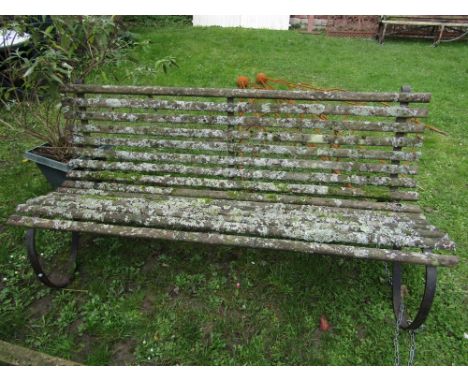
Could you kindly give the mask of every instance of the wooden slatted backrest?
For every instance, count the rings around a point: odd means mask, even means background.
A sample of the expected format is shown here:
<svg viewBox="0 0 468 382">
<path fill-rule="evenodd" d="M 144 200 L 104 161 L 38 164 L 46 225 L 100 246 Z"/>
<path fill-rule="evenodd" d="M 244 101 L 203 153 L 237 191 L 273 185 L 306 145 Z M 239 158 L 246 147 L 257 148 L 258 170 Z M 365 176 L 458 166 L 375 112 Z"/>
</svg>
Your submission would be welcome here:
<svg viewBox="0 0 468 382">
<path fill-rule="evenodd" d="M 274 200 L 278 196 L 292 195 L 298 197 L 313 195 L 359 199 L 410 201 L 418 198 L 414 176 L 417 171 L 416 162 L 421 154 L 416 150 L 422 143 L 423 126 L 415 119 L 427 116 L 427 109 L 410 107 L 409 103 L 428 103 L 431 97 L 429 93 L 411 93 L 409 87 L 395 93 L 320 92 L 268 90 L 72 85 L 62 88 L 65 95 L 63 102 L 67 109 L 65 116 L 72 126 L 74 149 L 78 158 L 72 161 L 74 168 L 68 179 L 83 184 L 87 182 L 120 183 L 128 184 L 127 190 L 145 187 L 168 187 L 182 194 L 205 196 L 249 192 Z"/>
</svg>

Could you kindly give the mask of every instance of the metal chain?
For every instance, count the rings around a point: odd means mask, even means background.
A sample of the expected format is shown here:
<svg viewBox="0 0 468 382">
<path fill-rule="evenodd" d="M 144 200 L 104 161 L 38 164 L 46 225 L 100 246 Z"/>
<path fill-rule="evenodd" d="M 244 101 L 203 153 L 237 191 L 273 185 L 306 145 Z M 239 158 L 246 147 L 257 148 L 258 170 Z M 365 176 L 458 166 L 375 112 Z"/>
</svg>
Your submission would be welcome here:
<svg viewBox="0 0 468 382">
<path fill-rule="evenodd" d="M 410 344 L 409 357 L 408 362 L 408 366 L 413 366 L 414 364 L 415 355 L 416 351 L 416 343 L 415 334 L 416 334 L 414 330 L 409 330 Z"/>
<path fill-rule="evenodd" d="M 399 313 L 397 318 L 395 322 L 395 328 L 393 341 L 394 345 L 394 365 L 396 366 L 400 366 L 401 357 L 400 356 L 399 341 L 400 329 L 400 325 L 402 321 L 403 317 L 403 311 L 404 307 L 403 303 L 401 303 Z"/>
<path fill-rule="evenodd" d="M 388 266 L 387 262 L 382 263 L 384 264 L 384 268 L 387 278 L 388 281 L 391 286 L 392 286 L 392 277 L 389 269 Z"/>
<path fill-rule="evenodd" d="M 401 301 L 398 316 L 395 322 L 395 326 L 393 342 L 394 344 L 394 366 L 400 366 L 401 362 L 400 349 L 399 339 L 400 335 L 400 325 L 403 319 L 403 314 L 405 307 L 402 299 Z M 413 366 L 415 357 L 416 349 L 415 330 L 409 330 L 408 332 L 410 340 L 410 345 L 408 361 L 408 366 Z M 388 268 L 388 264 L 384 261 L 384 267 L 387 278 L 391 287 L 392 285 L 392 277 Z"/>
</svg>

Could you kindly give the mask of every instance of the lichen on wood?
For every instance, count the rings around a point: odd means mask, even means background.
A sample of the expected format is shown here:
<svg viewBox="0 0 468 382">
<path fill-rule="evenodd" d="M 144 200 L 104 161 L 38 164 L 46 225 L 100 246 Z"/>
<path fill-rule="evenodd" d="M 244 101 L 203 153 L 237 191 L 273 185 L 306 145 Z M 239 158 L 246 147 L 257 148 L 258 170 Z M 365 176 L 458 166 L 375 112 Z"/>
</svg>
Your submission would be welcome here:
<svg viewBox="0 0 468 382">
<path fill-rule="evenodd" d="M 9 223 L 29 227 L 240 246 L 431 265 L 454 265 L 457 257 L 415 252 L 414 248 L 430 250 L 452 250 L 455 244 L 444 233 L 428 223 L 418 206 L 400 201 L 416 201 L 419 193 L 407 189 L 415 187 L 416 162 L 421 155 L 412 148 L 421 146 L 424 126 L 412 122 L 409 118 L 426 116 L 428 110 L 407 107 L 407 102 L 428 102 L 431 95 L 424 93 L 375 93 L 276 91 L 251 89 L 214 89 L 81 85 L 67 85 L 61 89 L 66 93 L 79 93 L 63 101 L 71 107 L 64 117 L 73 119 L 72 134 L 73 149 L 78 158 L 70 162 L 73 168 L 63 185 L 55 192 L 31 199 L 17 208 Z M 401 102 L 401 105 L 383 105 L 339 104 L 335 102 Z M 288 103 L 274 102 L 278 99 L 315 102 Z M 85 93 L 115 96 L 86 98 Z M 153 95 L 165 96 L 159 99 L 134 98 Z M 388 121 L 379 117 L 397 117 L 397 121 Z M 260 102 L 245 102 L 249 98 L 257 98 Z M 211 97 L 204 100 L 187 97 Z M 413 248 L 407 251 L 392 248 Z"/>
<path fill-rule="evenodd" d="M 459 259 L 455 256 L 439 255 L 428 252 L 413 252 L 390 249 L 359 247 L 348 245 L 342 245 L 308 242 L 280 239 L 268 239 L 264 238 L 204 232 L 195 232 L 139 227 L 118 226 L 107 224 L 97 224 L 90 222 L 71 221 L 56 219 L 48 219 L 13 215 L 9 218 L 8 223 L 14 225 L 59 230 L 85 232 L 109 235 L 183 241 L 222 245 L 269 249 L 307 253 L 313 255 L 321 255 L 338 256 L 370 260 L 390 261 L 439 266 L 452 266 L 457 264 Z"/>
<path fill-rule="evenodd" d="M 330 114 L 335 115 L 374 116 L 409 117 L 423 117 L 427 116 L 427 109 L 410 109 L 397 106 L 335 105 L 330 105 L 317 103 L 307 104 L 256 103 L 242 102 L 232 103 L 216 102 L 166 100 L 153 100 L 110 98 L 89 98 L 87 99 L 79 98 L 65 100 L 66 104 L 82 107 L 119 108 L 132 108 L 164 110 L 203 111 L 212 111 L 228 113 L 258 113 L 267 114 L 276 113 L 297 114 L 326 115 Z"/>
</svg>

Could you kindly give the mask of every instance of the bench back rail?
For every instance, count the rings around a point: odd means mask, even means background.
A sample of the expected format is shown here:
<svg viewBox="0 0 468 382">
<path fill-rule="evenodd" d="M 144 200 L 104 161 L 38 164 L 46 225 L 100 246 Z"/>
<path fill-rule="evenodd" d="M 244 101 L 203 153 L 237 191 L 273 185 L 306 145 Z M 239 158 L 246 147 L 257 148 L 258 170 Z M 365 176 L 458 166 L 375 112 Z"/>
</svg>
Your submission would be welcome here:
<svg viewBox="0 0 468 382">
<path fill-rule="evenodd" d="M 62 102 L 68 109 L 65 114 L 72 132 L 73 149 L 79 158 L 72 161 L 73 169 L 69 174 L 66 186 L 99 188 L 105 190 L 134 191 L 135 187 L 172 190 L 175 195 L 194 194 L 209 197 L 216 193 L 225 197 L 243 199 L 242 195 L 254 193 L 258 199 L 273 201 L 288 197 L 333 197 L 374 201 L 417 201 L 415 176 L 424 127 L 415 119 L 427 116 L 427 109 L 410 107 L 409 103 L 429 103 L 430 95 L 426 93 L 412 93 L 405 89 L 398 93 L 370 93 L 279 91 L 238 89 L 207 89 L 112 86 L 72 85 L 63 89 L 67 95 Z"/>
</svg>

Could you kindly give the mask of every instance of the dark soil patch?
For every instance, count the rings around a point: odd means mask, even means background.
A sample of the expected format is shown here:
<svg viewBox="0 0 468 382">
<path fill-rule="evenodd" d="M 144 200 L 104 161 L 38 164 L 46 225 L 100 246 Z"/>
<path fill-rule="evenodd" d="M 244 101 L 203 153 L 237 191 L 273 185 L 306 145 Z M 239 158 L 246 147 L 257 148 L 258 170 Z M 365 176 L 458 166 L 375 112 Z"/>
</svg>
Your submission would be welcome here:
<svg viewBox="0 0 468 382">
<path fill-rule="evenodd" d="M 83 334 L 80 338 L 79 336 L 77 340 L 78 346 L 78 348 L 73 357 L 74 361 L 76 362 L 83 363 L 87 360 L 88 356 L 92 351 L 95 345 L 99 340 L 97 337 L 91 336 L 87 334 Z"/>
<path fill-rule="evenodd" d="M 42 146 L 32 151 L 35 152 L 35 153 L 59 162 L 66 163 L 73 158 L 73 155 L 67 149 L 55 148 L 44 146 Z"/>
<path fill-rule="evenodd" d="M 158 253 L 154 253 L 150 255 L 149 255 L 146 260 L 145 263 L 141 269 L 142 273 L 147 274 L 153 272 L 158 266 L 158 259 L 159 255 Z"/>
<path fill-rule="evenodd" d="M 224 261 L 229 264 L 230 262 L 234 262 L 239 260 L 244 252 L 242 249 L 233 248 L 233 249 L 228 252 L 224 257 Z"/>
<path fill-rule="evenodd" d="M 365 326 L 361 325 L 360 324 L 357 328 L 357 337 L 361 340 L 362 340 L 366 337 L 367 333 L 367 328 Z"/>
<path fill-rule="evenodd" d="M 313 333 L 312 336 L 312 345 L 313 343 L 314 347 L 319 348 L 321 344 L 321 342 L 322 336 L 326 334 L 326 333 L 317 328 Z"/>
<path fill-rule="evenodd" d="M 202 325 L 201 332 L 204 340 L 207 341 L 210 339 L 214 330 L 214 326 L 213 322 L 208 322 Z"/>
<path fill-rule="evenodd" d="M 141 307 L 142 311 L 149 314 L 153 312 L 154 310 L 156 299 L 155 295 L 154 295 L 151 293 L 147 293 L 144 298 Z"/>
<path fill-rule="evenodd" d="M 111 365 L 132 365 L 135 361 L 135 357 L 134 352 L 136 345 L 136 341 L 133 339 L 128 339 L 123 341 L 122 341 L 115 344 L 112 351 L 112 358 Z"/>
<path fill-rule="evenodd" d="M 35 301 L 30 305 L 29 309 L 31 318 L 37 319 L 38 318 L 45 316 L 50 310 L 52 306 L 52 299 L 53 301 L 52 295 L 48 295 L 46 296 L 41 298 Z"/>
<path fill-rule="evenodd" d="M 68 328 L 68 332 L 71 334 L 78 334 L 80 325 L 84 322 L 82 321 L 84 320 L 78 319 L 74 321 L 73 321 Z"/>
</svg>

